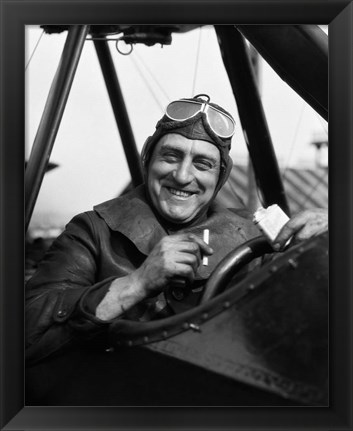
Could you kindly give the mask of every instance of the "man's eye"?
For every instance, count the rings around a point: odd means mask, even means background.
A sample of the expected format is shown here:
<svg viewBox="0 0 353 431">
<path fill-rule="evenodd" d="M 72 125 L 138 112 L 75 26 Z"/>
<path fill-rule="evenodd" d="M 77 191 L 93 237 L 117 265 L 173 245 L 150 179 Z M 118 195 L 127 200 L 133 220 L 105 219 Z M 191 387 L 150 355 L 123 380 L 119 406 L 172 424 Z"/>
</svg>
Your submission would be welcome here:
<svg viewBox="0 0 353 431">
<path fill-rule="evenodd" d="M 199 170 L 208 170 L 212 169 L 213 166 L 212 163 L 206 160 L 199 160 L 194 162 L 195 167 Z"/>
<path fill-rule="evenodd" d="M 164 161 L 165 160 L 167 162 L 171 163 L 176 161 L 178 160 L 178 156 L 174 153 L 166 153 L 162 155 Z"/>
</svg>

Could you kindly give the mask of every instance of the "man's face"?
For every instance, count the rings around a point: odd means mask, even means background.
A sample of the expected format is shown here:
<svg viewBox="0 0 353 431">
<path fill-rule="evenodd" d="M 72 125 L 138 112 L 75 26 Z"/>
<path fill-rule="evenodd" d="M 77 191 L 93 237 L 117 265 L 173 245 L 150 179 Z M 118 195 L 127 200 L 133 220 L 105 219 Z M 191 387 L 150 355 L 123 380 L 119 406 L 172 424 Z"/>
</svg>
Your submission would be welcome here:
<svg viewBox="0 0 353 431">
<path fill-rule="evenodd" d="M 177 134 L 170 133 L 163 136 L 156 145 L 149 164 L 147 185 L 153 203 L 160 216 L 174 223 L 186 223 L 195 218 L 204 207 L 208 205 L 213 196 L 219 178 L 220 168 L 220 153 L 216 146 L 203 140 L 192 140 Z"/>
</svg>

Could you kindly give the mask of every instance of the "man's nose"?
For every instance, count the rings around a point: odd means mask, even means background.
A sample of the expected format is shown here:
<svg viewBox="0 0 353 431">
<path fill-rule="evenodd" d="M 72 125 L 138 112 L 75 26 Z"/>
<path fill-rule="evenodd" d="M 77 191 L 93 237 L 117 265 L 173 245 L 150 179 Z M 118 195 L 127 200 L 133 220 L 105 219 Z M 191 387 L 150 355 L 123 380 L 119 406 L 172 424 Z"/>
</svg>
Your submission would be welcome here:
<svg viewBox="0 0 353 431">
<path fill-rule="evenodd" d="M 192 181 L 193 177 L 192 170 L 192 166 L 187 162 L 183 162 L 179 164 L 173 172 L 173 177 L 176 182 L 180 184 L 186 184 Z"/>
</svg>

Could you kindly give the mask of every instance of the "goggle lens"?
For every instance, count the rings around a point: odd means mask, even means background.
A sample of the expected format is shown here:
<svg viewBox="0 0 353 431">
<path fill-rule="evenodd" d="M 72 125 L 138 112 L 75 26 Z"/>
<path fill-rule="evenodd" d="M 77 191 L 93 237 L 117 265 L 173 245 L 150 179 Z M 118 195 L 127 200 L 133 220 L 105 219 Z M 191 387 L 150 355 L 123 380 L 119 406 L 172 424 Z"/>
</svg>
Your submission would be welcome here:
<svg viewBox="0 0 353 431">
<path fill-rule="evenodd" d="M 166 112 L 169 117 L 174 120 L 180 121 L 184 121 L 192 117 L 197 114 L 201 110 L 202 104 L 197 102 L 177 101 L 170 103 L 167 108 Z"/>
<path fill-rule="evenodd" d="M 234 134 L 235 128 L 234 123 L 231 118 L 225 115 L 211 106 L 210 105 L 207 111 L 207 115 L 209 123 L 213 131 L 221 137 L 226 137 L 224 138 L 230 137 Z"/>
<path fill-rule="evenodd" d="M 201 103 L 197 101 L 188 101 L 178 100 L 170 103 L 166 110 L 166 115 L 171 119 L 177 121 L 184 121 L 194 116 L 203 110 L 205 112 L 209 125 L 215 134 L 222 138 L 229 138 L 235 133 L 235 124 L 233 119 L 210 105 L 206 103 Z"/>
</svg>

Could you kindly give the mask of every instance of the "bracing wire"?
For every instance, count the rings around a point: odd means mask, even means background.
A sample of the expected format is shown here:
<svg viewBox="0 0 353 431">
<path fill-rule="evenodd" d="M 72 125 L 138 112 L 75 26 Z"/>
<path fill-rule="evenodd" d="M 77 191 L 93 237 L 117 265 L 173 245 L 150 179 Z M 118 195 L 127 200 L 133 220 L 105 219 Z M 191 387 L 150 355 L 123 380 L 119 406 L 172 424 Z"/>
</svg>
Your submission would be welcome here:
<svg viewBox="0 0 353 431">
<path fill-rule="evenodd" d="M 285 180 L 287 171 L 288 172 L 290 159 L 292 155 L 295 143 L 297 137 L 304 112 L 306 105 L 304 101 L 303 102 L 301 110 L 296 127 L 293 137 L 292 143 L 290 149 L 286 162 L 282 171 L 282 175 L 283 181 Z M 306 203 L 307 203 L 323 181 L 327 174 L 327 170 L 318 180 L 316 184 L 305 194 L 303 202 L 301 204 L 301 208 L 304 208 Z M 320 116 L 318 116 L 321 125 L 326 135 L 328 135 L 328 131 L 326 126 L 325 126 L 324 122 Z"/>
<path fill-rule="evenodd" d="M 160 108 L 162 112 L 164 111 L 164 107 L 156 96 L 149 82 L 146 78 L 144 74 L 142 72 L 134 57 L 135 56 L 130 56 L 131 59 L 135 66 L 137 71 L 147 87 L 153 98 L 157 104 Z"/>
<path fill-rule="evenodd" d="M 289 166 L 290 159 L 291 159 L 294 147 L 298 134 L 303 116 L 306 105 L 304 101 L 301 108 L 301 110 L 297 123 L 290 148 L 286 162 L 283 169 L 283 179 Z"/>
<path fill-rule="evenodd" d="M 301 112 L 298 121 L 296 129 L 291 148 L 285 167 L 283 170 L 283 180 L 285 180 L 285 175 L 289 167 L 289 161 L 292 154 L 293 147 L 296 140 L 299 128 L 302 118 L 306 104 L 303 101 L 303 104 Z M 305 205 L 312 196 L 322 182 L 325 177 L 328 173 L 326 171 L 318 180 L 316 184 L 305 194 L 303 204 L 302 202 L 301 206 L 303 209 Z M 322 120 L 320 123 L 326 134 L 327 134 L 327 130 Z M 319 115 L 319 120 L 321 120 L 321 118 Z"/>
<path fill-rule="evenodd" d="M 28 61 L 25 67 L 25 71 L 26 71 L 30 63 L 35 52 L 36 51 L 40 41 L 44 33 L 44 30 L 43 30 L 39 37 L 39 38 L 36 44 Z"/>
<path fill-rule="evenodd" d="M 199 59 L 201 47 L 201 41 L 202 29 L 200 26 L 199 30 L 199 34 L 197 50 L 196 54 L 195 67 L 193 81 L 192 92 L 191 96 L 192 98 L 195 94 L 196 82 L 198 70 L 199 63 Z"/>
<path fill-rule="evenodd" d="M 160 83 L 156 78 L 151 70 L 146 63 L 142 58 L 137 52 L 136 49 L 134 53 L 140 62 L 146 70 L 154 82 L 160 90 L 164 96 L 167 100 L 168 103 L 170 100 L 170 98 L 165 90 Z"/>
</svg>

